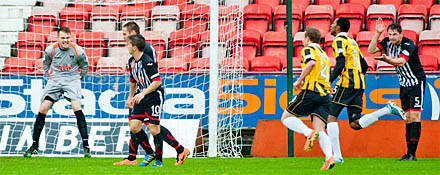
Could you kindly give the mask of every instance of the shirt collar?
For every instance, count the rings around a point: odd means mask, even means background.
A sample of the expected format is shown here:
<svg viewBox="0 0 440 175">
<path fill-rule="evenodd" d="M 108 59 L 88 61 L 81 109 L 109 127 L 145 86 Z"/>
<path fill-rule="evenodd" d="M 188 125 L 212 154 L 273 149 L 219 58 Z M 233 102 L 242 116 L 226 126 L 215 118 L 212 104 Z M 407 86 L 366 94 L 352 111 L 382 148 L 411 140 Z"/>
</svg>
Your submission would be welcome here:
<svg viewBox="0 0 440 175">
<path fill-rule="evenodd" d="M 311 43 L 307 46 L 311 47 L 315 46 L 319 48 L 321 48 L 319 44 L 315 43 Z"/>
<path fill-rule="evenodd" d="M 346 32 L 341 32 L 337 34 L 336 37 L 340 36 L 344 35 L 342 36 L 347 36 L 349 34 Z"/>
</svg>

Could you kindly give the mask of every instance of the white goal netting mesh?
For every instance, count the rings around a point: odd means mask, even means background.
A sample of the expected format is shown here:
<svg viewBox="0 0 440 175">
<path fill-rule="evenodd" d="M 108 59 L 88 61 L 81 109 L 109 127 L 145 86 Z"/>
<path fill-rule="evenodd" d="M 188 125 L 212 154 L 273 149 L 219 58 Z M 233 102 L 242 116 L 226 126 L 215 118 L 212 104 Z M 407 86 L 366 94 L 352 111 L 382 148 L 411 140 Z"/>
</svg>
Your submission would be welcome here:
<svg viewBox="0 0 440 175">
<path fill-rule="evenodd" d="M 32 143 L 32 131 L 34 122 L 39 110 L 41 96 L 47 81 L 43 76 L 43 51 L 51 44 L 57 42 L 57 28 L 67 26 L 72 30 L 71 41 L 76 43 L 84 49 L 89 61 L 89 73 L 82 81 L 82 108 L 87 120 L 92 156 L 101 157 L 120 157 L 128 155 L 129 129 L 127 125 L 128 111 L 125 107 L 125 101 L 128 95 L 128 73 L 126 67 L 127 61 L 130 56 L 126 47 L 126 43 L 122 36 L 122 25 L 133 20 L 140 26 L 141 33 L 154 48 L 162 79 L 162 85 L 165 89 L 165 101 L 161 118 L 161 124 L 168 128 L 180 143 L 191 150 L 192 157 L 207 157 L 209 148 L 209 127 L 215 127 L 217 131 L 216 138 L 216 155 L 222 157 L 241 157 L 241 135 L 243 102 L 241 97 L 243 90 L 242 81 L 246 63 L 242 58 L 242 6 L 227 4 L 221 0 L 215 6 L 218 18 L 212 19 L 210 1 L 204 0 L 40 0 L 33 5 L 9 4 L 10 12 L 16 12 L 0 18 L 11 18 L 24 21 L 6 30 L 0 29 L 0 42 L 6 40 L 11 42 L 12 52 L 1 60 L 4 64 L 0 80 L 0 155 L 21 155 Z M 40 138 L 39 154 L 46 156 L 82 156 L 82 145 L 75 118 L 69 102 L 63 98 L 53 105 L 46 118 L 46 123 Z M 218 107 L 218 119 L 217 126 L 209 126 L 210 93 L 210 82 L 218 82 L 218 99 L 215 103 Z M 164 157 L 174 157 L 176 154 L 173 148 L 164 143 Z M 216 58 L 209 52 L 212 43 L 219 43 Z M 214 66 L 218 68 L 217 79 L 210 79 L 210 69 Z M 212 20 L 217 20 L 218 25 L 214 26 L 210 25 Z M 210 59 L 216 59 L 217 65 L 212 65 Z M 215 35 L 210 35 L 212 30 L 217 31 Z M 216 36 L 215 41 L 210 36 Z"/>
</svg>

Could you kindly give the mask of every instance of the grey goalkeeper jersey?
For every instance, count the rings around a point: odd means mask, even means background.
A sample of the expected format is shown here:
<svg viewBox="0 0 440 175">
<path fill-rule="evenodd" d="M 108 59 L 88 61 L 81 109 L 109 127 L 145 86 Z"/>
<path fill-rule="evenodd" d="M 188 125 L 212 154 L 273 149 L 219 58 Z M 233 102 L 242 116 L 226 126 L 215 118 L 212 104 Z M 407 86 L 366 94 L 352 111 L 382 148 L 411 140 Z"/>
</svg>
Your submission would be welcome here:
<svg viewBox="0 0 440 175">
<path fill-rule="evenodd" d="M 43 67 L 45 72 L 45 76 L 50 79 L 57 80 L 63 80 L 67 81 L 80 79 L 80 77 L 84 77 L 88 71 L 88 60 L 83 49 L 79 46 L 73 43 L 71 43 L 69 48 L 64 51 L 60 49 L 58 43 L 55 43 L 46 48 L 44 54 Z M 78 72 L 78 70 L 79 69 L 82 71 Z"/>
</svg>

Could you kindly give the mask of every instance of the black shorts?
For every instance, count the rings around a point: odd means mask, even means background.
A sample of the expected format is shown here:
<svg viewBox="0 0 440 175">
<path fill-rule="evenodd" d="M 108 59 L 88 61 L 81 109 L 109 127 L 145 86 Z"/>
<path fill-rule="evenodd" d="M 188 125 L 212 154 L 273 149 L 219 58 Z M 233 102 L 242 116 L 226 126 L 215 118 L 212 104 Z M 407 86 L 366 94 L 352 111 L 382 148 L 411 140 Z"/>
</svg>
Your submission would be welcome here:
<svg viewBox="0 0 440 175">
<path fill-rule="evenodd" d="M 286 109 L 288 112 L 298 117 L 311 115 L 319 117 L 324 123 L 327 123 L 328 112 L 331 101 L 331 99 L 329 95 L 325 96 L 322 96 L 317 92 L 306 90 L 302 90 L 289 104 Z"/>
<path fill-rule="evenodd" d="M 418 85 L 413 86 L 409 87 L 400 87 L 400 97 L 402 109 L 406 112 L 411 111 L 421 111 L 422 109 L 424 97 L 425 87 L 426 80 L 420 80 Z"/>
<path fill-rule="evenodd" d="M 363 96 L 364 90 L 362 89 L 347 88 L 336 86 L 333 90 L 333 96 L 332 103 L 330 107 L 330 114 L 335 117 L 338 117 L 340 113 L 344 107 L 347 107 L 347 110 L 349 122 L 352 122 L 356 120 L 360 119 L 363 103 Z"/>
<path fill-rule="evenodd" d="M 134 108 L 130 111 L 129 120 L 133 120 L 133 119 L 142 121 L 145 124 L 151 123 L 152 124 L 159 125 L 160 123 L 160 117 L 162 109 L 163 101 L 161 100 L 150 101 L 150 100 L 143 99 L 139 104 L 134 104 Z"/>
</svg>

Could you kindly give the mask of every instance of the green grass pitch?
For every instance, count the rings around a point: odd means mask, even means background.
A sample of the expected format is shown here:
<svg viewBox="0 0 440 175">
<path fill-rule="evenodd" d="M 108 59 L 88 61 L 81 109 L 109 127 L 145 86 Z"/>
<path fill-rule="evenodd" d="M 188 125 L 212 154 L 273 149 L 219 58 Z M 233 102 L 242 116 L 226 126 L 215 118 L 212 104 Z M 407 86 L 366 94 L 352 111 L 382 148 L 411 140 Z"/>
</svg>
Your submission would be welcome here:
<svg viewBox="0 0 440 175">
<path fill-rule="evenodd" d="M 287 174 L 291 175 L 296 174 L 329 174 L 333 175 L 340 174 L 370 175 L 389 174 L 401 175 L 406 174 L 414 174 L 418 175 L 425 174 L 431 175 L 440 174 L 440 159 L 421 158 L 416 161 L 408 162 L 402 162 L 395 158 L 345 158 L 345 162 L 337 164 L 332 170 L 320 170 L 322 158 L 222 158 L 188 158 L 182 166 L 174 166 L 175 159 L 164 159 L 164 167 L 157 168 L 149 167 L 130 166 L 126 165 L 122 166 L 114 166 L 111 164 L 122 159 L 116 158 L 77 158 L 39 157 L 28 158 L 18 157 L 0 157 L 0 174 L 4 175 L 17 174 L 23 175 L 44 174 L 77 174 L 81 175 L 92 174 L 101 174 L 105 175 L 120 174 L 129 175 L 142 174 L 142 175 L 169 174 L 250 174 L 254 175 L 259 174 Z M 138 159 L 139 164 L 143 159 Z"/>
</svg>

